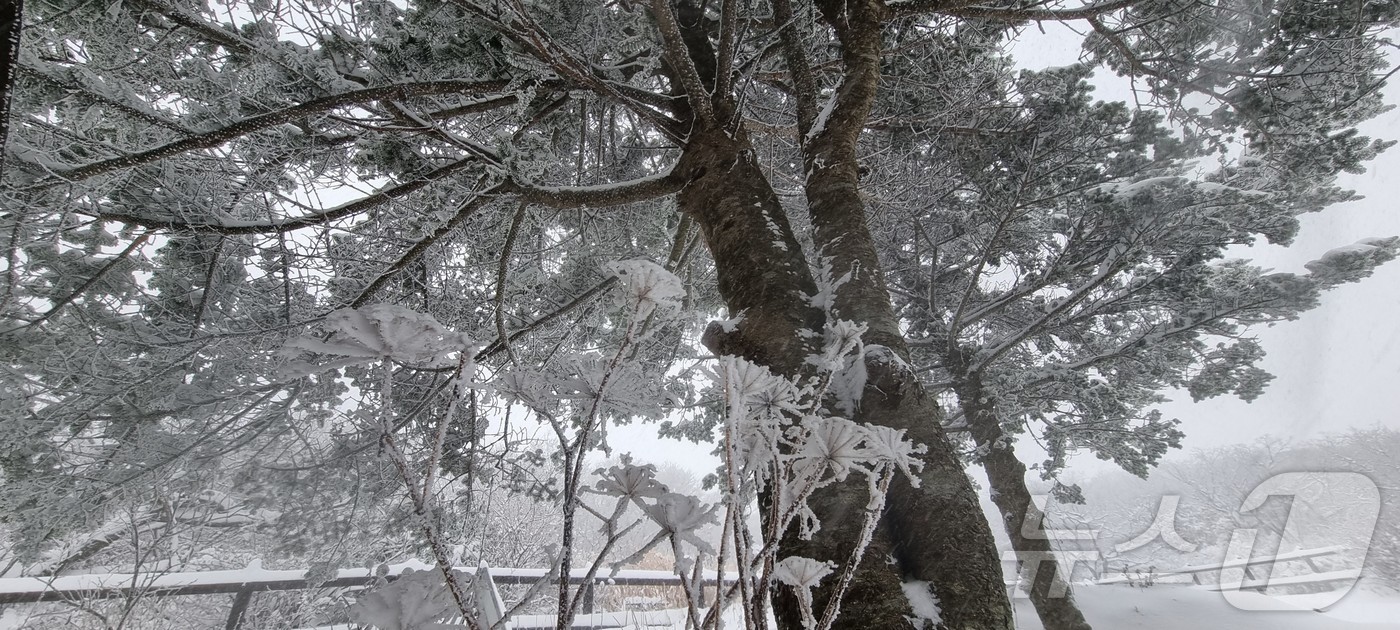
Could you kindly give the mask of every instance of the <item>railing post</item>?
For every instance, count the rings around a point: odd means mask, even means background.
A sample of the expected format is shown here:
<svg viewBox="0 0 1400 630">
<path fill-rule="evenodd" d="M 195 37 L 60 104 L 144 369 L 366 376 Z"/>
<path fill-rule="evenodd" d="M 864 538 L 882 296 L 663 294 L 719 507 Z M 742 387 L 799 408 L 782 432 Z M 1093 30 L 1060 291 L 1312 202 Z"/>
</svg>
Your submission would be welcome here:
<svg viewBox="0 0 1400 630">
<path fill-rule="evenodd" d="M 236 594 L 228 617 L 225 626 L 225 630 L 237 630 L 251 601 L 254 591 L 250 588 L 245 588 Z"/>
<path fill-rule="evenodd" d="M 594 581 L 591 580 L 583 585 L 584 591 L 582 614 L 591 614 L 595 612 L 595 602 Z"/>
<path fill-rule="evenodd" d="M 483 563 L 477 569 L 472 580 L 472 588 L 474 592 L 477 609 L 477 622 L 485 630 L 498 627 L 510 628 L 510 622 L 501 623 L 504 619 L 506 608 L 492 577 L 489 568 Z"/>
</svg>

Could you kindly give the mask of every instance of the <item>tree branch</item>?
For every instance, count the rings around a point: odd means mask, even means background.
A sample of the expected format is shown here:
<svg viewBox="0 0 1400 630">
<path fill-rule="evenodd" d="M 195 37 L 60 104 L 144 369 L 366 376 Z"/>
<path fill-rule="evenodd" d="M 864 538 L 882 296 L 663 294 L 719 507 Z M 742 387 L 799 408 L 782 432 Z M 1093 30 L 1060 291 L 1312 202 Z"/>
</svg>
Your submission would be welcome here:
<svg viewBox="0 0 1400 630">
<path fill-rule="evenodd" d="M 401 99 L 426 95 L 499 90 L 506 87 L 507 81 L 484 81 L 444 80 L 366 88 L 324 97 L 243 120 L 216 130 L 196 135 L 132 155 L 106 160 L 74 168 L 35 184 L 30 188 L 40 190 L 64 184 L 77 182 L 120 169 L 129 168 L 149 163 L 190 151 L 215 147 L 236 138 L 339 107 L 382 99 Z"/>
<path fill-rule="evenodd" d="M 40 68 L 29 66 L 20 66 L 18 69 L 28 75 L 32 76 L 69 93 L 112 108 L 134 118 L 162 127 L 186 136 L 191 135 L 191 131 L 178 123 L 166 119 L 152 111 L 146 111 L 136 106 L 118 101 L 95 91 L 73 79 L 67 81 L 49 74 Z"/>
<path fill-rule="evenodd" d="M 499 340 L 503 341 L 503 347 L 511 364 L 517 364 L 516 358 L 509 343 L 509 336 L 506 330 L 504 306 L 509 273 L 509 260 L 521 226 L 527 214 L 529 203 L 521 201 L 508 229 L 499 257 L 496 291 L 494 302 L 495 309 L 494 318 Z"/>
<path fill-rule="evenodd" d="M 77 211 L 96 218 L 156 229 L 176 231 L 201 231 L 228 235 L 243 234 L 262 234 L 283 233 L 344 218 L 397 199 L 417 191 L 432 183 L 462 171 L 468 167 L 480 163 L 476 158 L 469 157 L 439 168 L 413 180 L 380 190 L 358 200 L 307 216 L 262 222 L 234 223 L 195 222 L 172 219 L 163 219 L 120 213 Z"/>
<path fill-rule="evenodd" d="M 677 192 L 684 186 L 684 182 L 668 171 L 664 174 L 625 182 L 590 186 L 562 187 L 541 186 L 522 182 L 508 182 L 506 191 L 516 193 L 530 203 L 558 209 L 584 207 L 598 208 L 622 205 L 654 199 Z"/>
<path fill-rule="evenodd" d="M 693 60 L 685 43 L 675 14 L 670 4 L 670 0 L 652 0 L 652 11 L 654 19 L 662 38 L 663 54 L 668 60 L 678 76 L 682 87 L 688 98 L 697 120 L 703 126 L 710 126 L 714 121 L 714 110 L 708 90 L 704 86 Z"/>
<path fill-rule="evenodd" d="M 1092 18 L 1133 6 L 1144 0 L 1113 0 L 1070 9 L 1041 9 L 980 6 L 970 2 L 961 3 L 938 0 L 895 0 L 887 3 L 893 17 L 929 14 L 939 14 L 957 17 L 989 19 L 1014 22 L 1035 21 L 1068 21 Z"/>
<path fill-rule="evenodd" d="M 505 192 L 508 184 L 500 183 L 488 189 L 474 194 L 457 208 L 452 217 L 437 228 L 432 233 L 413 245 L 364 289 L 360 293 L 349 305 L 354 308 L 358 308 L 368 303 L 381 288 L 403 269 L 423 255 L 431 246 L 450 233 L 475 214 L 479 209 Z"/>
<path fill-rule="evenodd" d="M 136 237 L 126 248 L 113 257 L 90 278 L 77 288 L 64 297 L 55 302 L 50 308 L 38 318 L 20 327 L 4 332 L 8 333 L 21 328 L 26 328 L 38 325 L 48 320 L 102 279 L 108 273 L 148 240 L 153 231 L 147 231 Z"/>
<path fill-rule="evenodd" d="M 983 356 L 978 358 L 975 363 L 967 372 L 981 371 L 1022 342 L 1042 330 L 1050 321 L 1082 300 L 1091 292 L 1106 282 L 1118 272 L 1117 265 L 1121 259 L 1111 259 L 1104 262 L 1104 269 L 1085 284 L 1070 293 L 1061 302 L 1023 330 L 1000 342 Z"/>
<path fill-rule="evenodd" d="M 243 54 L 250 54 L 254 53 L 254 47 L 237 34 L 222 29 L 214 25 L 209 24 L 194 16 L 189 15 L 177 8 L 169 6 L 158 0 L 131 0 L 132 4 L 139 6 L 162 16 L 179 26 L 193 31 L 206 41 L 217 44 L 231 51 Z"/>
<path fill-rule="evenodd" d="M 793 93 L 796 103 L 798 126 L 798 137 L 800 142 L 809 132 L 816 116 L 816 105 L 817 91 L 816 82 L 796 20 L 792 7 L 791 0 L 772 0 L 774 16 L 778 23 L 778 34 L 784 58 L 793 82 Z"/>
<path fill-rule="evenodd" d="M 470 0 L 451 0 L 454 4 L 491 25 L 505 37 L 516 43 L 525 51 L 552 69 L 558 75 L 576 86 L 617 102 L 651 124 L 664 135 L 676 142 L 682 142 L 684 138 L 675 120 L 657 112 L 646 105 L 647 101 L 625 93 L 614 82 L 598 76 L 590 65 L 584 64 L 571 52 L 559 45 L 556 39 L 546 35 L 529 16 L 524 6 L 516 2 L 511 3 L 519 19 L 508 25 L 503 22 L 500 15 L 484 9 Z"/>
<path fill-rule="evenodd" d="M 736 0 L 722 0 L 721 7 L 721 22 L 715 92 L 719 94 L 728 94 L 732 86 L 732 75 L 738 48 L 738 4 Z"/>
</svg>

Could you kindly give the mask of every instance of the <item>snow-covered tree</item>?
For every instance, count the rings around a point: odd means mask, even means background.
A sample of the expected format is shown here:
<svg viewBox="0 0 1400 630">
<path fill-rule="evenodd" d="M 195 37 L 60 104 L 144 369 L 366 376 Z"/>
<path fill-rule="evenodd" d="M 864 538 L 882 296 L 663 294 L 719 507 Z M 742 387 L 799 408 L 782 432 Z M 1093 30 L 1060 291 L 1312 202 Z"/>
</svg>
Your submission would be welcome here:
<svg viewBox="0 0 1400 630">
<path fill-rule="evenodd" d="M 1251 401 L 1272 377 L 1255 365 L 1264 354 L 1249 329 L 1291 319 L 1317 304 L 1321 291 L 1367 276 L 1376 265 L 1394 259 L 1400 239 L 1372 239 L 1334 250 L 1308 266 L 1309 274 L 1274 273 L 1226 256 L 1230 247 L 1251 245 L 1260 237 L 1286 245 L 1297 231 L 1297 216 L 1352 196 L 1330 185 L 1339 167 L 1355 168 L 1354 161 L 1310 170 L 1258 144 L 1234 156 L 1218 156 L 1211 143 L 1183 143 L 1151 113 L 1133 114 L 1119 103 L 1092 102 L 1088 66 L 1079 65 L 1040 72 L 1023 72 L 1005 83 L 1018 106 L 994 117 L 991 125 L 1028 130 L 1013 139 L 994 128 L 969 138 L 945 137 L 956 149 L 915 159 L 914 164 L 938 172 L 937 189 L 967 192 L 944 195 L 886 221 L 882 236 L 905 247 L 887 249 L 895 298 L 907 320 L 917 359 L 958 398 L 956 426 L 970 433 L 1014 547 L 1034 564 L 1052 552 L 1050 539 L 1023 535 L 1042 520 L 1025 483 L 1026 468 L 1011 447 L 1015 435 L 1031 430 L 1050 454 L 1040 473 L 1051 480 L 1063 466 L 1068 451 L 1085 448 L 1141 476 L 1181 439 L 1175 422 L 1150 409 L 1168 388 L 1181 387 L 1198 400 L 1230 392 Z M 1064 628 L 1082 624 L 1049 564 L 1038 572 L 1030 595 L 1046 622 Z M 1381 145 L 1351 149 L 1359 160 L 1373 156 Z"/>
<path fill-rule="evenodd" d="M 567 570 L 588 454 L 610 448 L 607 426 L 702 409 L 712 429 L 734 428 L 768 411 L 773 462 L 729 487 L 734 501 L 757 494 L 768 540 L 731 552 L 765 565 L 757 584 L 781 583 L 774 607 L 782 626 L 1007 628 L 1012 624 L 993 541 L 913 345 L 947 350 L 951 378 L 993 395 L 965 397 L 1014 420 L 1036 414 L 1060 425 L 1067 444 L 1090 434 L 1106 453 L 1140 452 L 1164 430 L 1072 432 L 1071 416 L 1127 423 L 1160 385 L 1191 381 L 1204 394 L 1256 389 L 1255 348 L 1242 340 L 1211 349 L 1204 339 L 1305 308 L 1317 290 L 1359 277 L 1395 251 L 1389 240 L 1339 251 L 1306 277 L 1267 276 L 1242 264 L 1211 265 L 1223 248 L 1260 234 L 1286 242 L 1295 216 L 1346 197 L 1330 181 L 1380 149 L 1351 128 L 1381 109 L 1383 31 L 1397 20 L 1393 4 L 1155 0 L 990 4 L 917 0 L 620 1 L 448 0 L 283 3 L 137 0 L 26 3 L 0 191 L 8 265 L 1 297 L 3 526 L 34 553 L 136 506 L 153 479 L 170 480 L 169 496 L 193 503 L 208 486 L 234 484 L 233 502 L 278 511 L 311 542 L 352 525 L 370 496 L 387 526 L 431 551 L 457 603 L 447 503 L 470 500 L 479 480 L 561 500 L 559 568 Z M 1141 104 L 1089 105 L 1082 84 L 1090 66 L 1014 76 L 1011 49 L 1026 22 L 1074 22 L 1087 29 L 1086 62 L 1138 81 Z M 709 353 L 769 371 L 771 392 L 805 392 L 775 407 L 757 399 L 729 408 L 708 396 L 690 368 Z M 683 546 L 707 512 L 683 499 L 624 494 Z M 810 479 L 810 496 L 783 497 L 778 479 Z M 973 433 L 986 445 L 1002 438 L 996 416 Z M 1034 391 L 1049 391 L 1073 411 L 1030 400 Z M 578 598 L 560 585 L 561 625 Z M 1140 377 L 1127 366 L 1144 356 L 1161 363 Z M 547 433 L 544 441 L 519 438 L 525 423 Z M 1150 352 L 1113 354 L 1143 337 Z M 755 453 L 740 449 L 727 457 L 731 470 Z M 1123 385 L 1117 393 L 1088 384 L 1094 377 Z M 933 589 L 910 605 L 911 583 Z"/>
</svg>

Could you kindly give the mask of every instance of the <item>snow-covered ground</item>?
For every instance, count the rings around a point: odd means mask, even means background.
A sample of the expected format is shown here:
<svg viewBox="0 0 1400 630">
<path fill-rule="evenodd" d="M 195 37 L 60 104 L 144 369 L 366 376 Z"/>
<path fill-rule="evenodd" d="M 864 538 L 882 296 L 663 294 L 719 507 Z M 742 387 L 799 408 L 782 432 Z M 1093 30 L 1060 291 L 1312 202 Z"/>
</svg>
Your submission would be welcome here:
<svg viewBox="0 0 1400 630">
<path fill-rule="evenodd" d="M 1084 585 L 1075 587 L 1076 599 L 1090 624 L 1097 629 L 1120 630 L 1400 630 L 1400 597 L 1387 597 L 1364 591 L 1353 592 L 1326 612 L 1302 611 L 1274 612 L 1244 611 L 1231 606 L 1220 593 L 1191 585 L 1160 585 L 1144 588 L 1121 585 Z M 1019 598 L 1015 600 L 1018 630 L 1043 630 L 1028 599 Z"/>
</svg>

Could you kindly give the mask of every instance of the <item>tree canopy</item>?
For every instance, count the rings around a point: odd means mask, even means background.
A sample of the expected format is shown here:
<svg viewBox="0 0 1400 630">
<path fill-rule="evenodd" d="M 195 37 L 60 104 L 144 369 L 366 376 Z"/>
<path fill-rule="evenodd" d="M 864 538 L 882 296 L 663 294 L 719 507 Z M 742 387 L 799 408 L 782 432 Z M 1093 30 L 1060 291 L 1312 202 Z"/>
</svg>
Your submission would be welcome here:
<svg viewBox="0 0 1400 630">
<path fill-rule="evenodd" d="M 607 426 L 647 420 L 725 451 L 730 495 L 764 516 L 757 543 L 743 538 L 743 507 L 722 525 L 733 548 L 774 546 L 761 577 L 787 584 L 773 604 L 784 626 L 875 627 L 911 616 L 907 584 L 927 582 L 943 613 L 937 628 L 1010 628 L 999 564 L 962 460 L 998 465 L 1023 495 L 1025 470 L 1008 445 L 1027 429 L 1045 438 L 1052 477 L 1068 451 L 1084 447 L 1141 475 L 1180 439 L 1179 429 L 1150 409 L 1166 387 L 1184 387 L 1195 397 L 1260 395 L 1267 380 L 1250 327 L 1296 318 L 1331 287 L 1361 279 L 1400 250 L 1395 237 L 1342 245 L 1301 274 L 1274 273 L 1228 256 L 1261 238 L 1287 245 L 1301 216 L 1353 197 L 1335 184 L 1390 145 L 1358 134 L 1355 125 L 1381 112 L 1397 2 L 1132 0 L 982 3 L 959 0 L 419 0 L 400 2 L 138 0 L 75 2 L 32 0 L 24 5 L 22 38 L 7 51 L 1 223 L 7 262 L 0 299 L 0 527 L 33 572 L 54 571 L 99 553 L 58 553 L 138 511 L 146 522 L 258 526 L 287 553 L 330 565 L 377 545 L 429 548 L 450 583 L 450 540 L 465 544 L 481 487 L 505 487 L 562 502 L 562 552 L 546 556 L 568 572 L 575 509 L 583 509 L 587 458 L 611 448 Z M 1015 42 L 1040 23 L 1068 23 L 1084 35 L 1078 64 L 1024 70 Z M 635 504 L 680 541 L 701 523 L 698 503 L 618 491 L 618 511 Z M 783 556 L 850 566 L 847 578 L 806 583 Z M 1136 103 L 1095 101 L 1094 77 L 1130 82 Z M 1023 496 L 1007 507 L 1017 526 L 1031 508 Z M 772 459 L 735 443 L 759 435 Z M 559 585 L 561 619 L 573 613 L 568 585 Z M 947 390 L 956 413 L 946 418 L 937 396 Z"/>
</svg>

